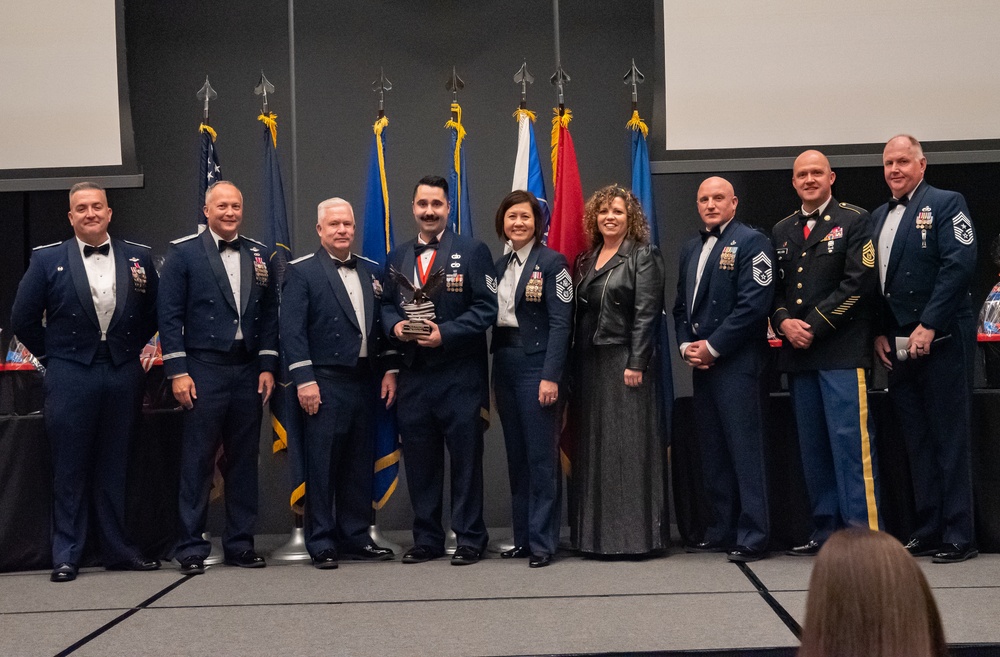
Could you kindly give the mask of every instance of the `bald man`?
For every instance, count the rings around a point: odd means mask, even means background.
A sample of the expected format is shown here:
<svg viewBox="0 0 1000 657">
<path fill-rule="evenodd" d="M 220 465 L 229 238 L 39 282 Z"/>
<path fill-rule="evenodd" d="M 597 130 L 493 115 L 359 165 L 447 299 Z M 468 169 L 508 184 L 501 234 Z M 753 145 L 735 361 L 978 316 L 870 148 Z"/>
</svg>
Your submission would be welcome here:
<svg viewBox="0 0 1000 657">
<path fill-rule="evenodd" d="M 766 234 L 734 219 L 738 200 L 729 181 L 713 176 L 702 183 L 697 193 L 697 206 L 703 225 L 699 235 L 682 246 L 678 290 L 673 314 L 681 355 L 692 369 L 696 433 L 701 451 L 704 480 L 714 515 L 701 542 L 685 549 L 692 552 L 727 552 L 729 561 L 746 562 L 765 558 L 769 541 L 769 522 L 763 449 L 762 376 L 767 350 L 767 319 L 773 298 L 773 248 Z"/>
<path fill-rule="evenodd" d="M 908 134 L 890 139 L 883 152 L 884 176 L 893 198 L 873 213 L 878 272 L 883 299 L 875 351 L 889 371 L 889 396 L 905 438 L 913 482 L 917 524 L 906 547 L 913 556 L 932 556 L 935 563 L 961 562 L 979 555 L 975 543 L 970 458 L 971 406 L 976 330 L 969 289 L 977 254 L 974 229 L 966 202 L 961 194 L 932 187 L 924 181 L 926 162 L 920 142 Z"/>
<path fill-rule="evenodd" d="M 772 230 L 778 272 L 772 326 L 783 341 L 778 367 L 787 373 L 814 525 L 809 541 L 786 552 L 794 556 L 814 556 L 833 531 L 850 525 L 877 530 L 881 527 L 876 502 L 876 454 L 867 406 L 866 370 L 873 366 L 869 345 L 873 335 L 872 316 L 877 280 L 871 220 L 867 210 L 834 200 L 831 189 L 836 177 L 826 157 L 817 150 L 806 150 L 793 163 L 792 184 L 801 201 L 801 208 L 778 223 Z"/>
<path fill-rule="evenodd" d="M 243 196 L 232 182 L 219 181 L 207 189 L 204 210 L 208 230 L 172 241 L 162 272 L 158 310 L 164 372 L 171 381 L 174 397 L 184 410 L 179 495 L 180 534 L 174 551 L 183 575 L 203 574 L 211 546 L 204 536 L 215 457 L 220 443 L 224 449 L 226 527 L 222 539 L 226 564 L 247 568 L 265 567 L 265 560 L 254 550 L 254 531 L 258 506 L 258 457 L 262 409 L 274 388 L 274 372 L 278 364 L 277 297 L 266 246 L 239 233 L 243 217 Z"/>
</svg>

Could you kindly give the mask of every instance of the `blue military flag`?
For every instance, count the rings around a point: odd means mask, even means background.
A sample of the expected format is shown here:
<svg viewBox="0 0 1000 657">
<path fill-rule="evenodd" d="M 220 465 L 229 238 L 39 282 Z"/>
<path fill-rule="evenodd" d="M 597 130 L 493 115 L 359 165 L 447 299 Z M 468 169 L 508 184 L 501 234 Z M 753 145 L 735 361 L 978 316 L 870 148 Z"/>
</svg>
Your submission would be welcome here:
<svg viewBox="0 0 1000 657">
<path fill-rule="evenodd" d="M 659 247 L 658 229 L 653 198 L 652 183 L 647 140 L 648 128 L 635 109 L 631 118 L 626 125 L 631 134 L 632 174 L 632 191 L 641 204 L 649 226 L 651 243 Z M 667 317 L 665 313 L 660 322 L 657 346 L 661 356 L 660 369 L 660 386 L 664 402 L 661 406 L 664 412 L 665 431 L 669 432 L 671 426 L 674 395 L 673 390 L 671 355 L 672 351 L 667 328 Z"/>
<path fill-rule="evenodd" d="M 221 179 L 221 169 L 215 144 L 217 132 L 210 126 L 202 122 L 199 127 L 201 151 L 200 164 L 199 190 L 197 198 L 196 209 L 198 232 L 201 233 L 207 226 L 207 219 L 203 211 L 207 187 Z"/>
<path fill-rule="evenodd" d="M 543 217 L 536 218 L 545 226 L 544 234 L 547 236 L 551 213 L 547 198 L 544 179 L 533 130 L 533 124 L 536 118 L 534 113 L 525 109 L 519 109 L 513 113 L 518 122 L 518 141 L 512 186 L 512 190 L 525 190 L 531 192 L 539 201 L 542 211 Z"/>
<path fill-rule="evenodd" d="M 464 152 L 464 141 L 467 135 L 462 123 L 462 108 L 456 101 L 450 105 L 453 118 L 444 125 L 451 131 L 451 152 L 449 177 L 449 202 L 450 206 L 449 227 L 456 233 L 473 237 L 473 232 L 469 199 L 467 170 Z"/>
<path fill-rule="evenodd" d="M 277 286 L 279 301 L 286 268 L 292 255 L 283 187 L 276 148 L 277 130 L 277 116 L 271 112 L 257 116 L 264 125 L 263 136 L 263 209 L 266 225 L 268 245 L 271 249 L 270 262 L 274 278 L 273 284 Z M 305 489 L 304 476 L 305 469 L 302 420 L 295 386 L 287 370 L 287 364 L 282 353 L 274 392 L 270 402 L 273 434 L 272 451 L 276 453 L 287 449 L 290 468 L 291 487 L 290 506 L 294 512 L 301 514 L 303 510 Z"/>
<path fill-rule="evenodd" d="M 364 257 L 374 261 L 384 268 L 386 263 L 386 256 L 393 246 L 392 230 L 385 161 L 385 130 L 389 120 L 382 115 L 375 123 L 366 191 L 362 248 Z M 399 462 L 400 454 L 395 409 L 386 409 L 377 392 L 373 397 L 374 401 L 375 433 L 375 455 L 372 494 L 372 505 L 375 510 L 382 509 L 398 485 Z"/>
<path fill-rule="evenodd" d="M 634 110 L 632 118 L 627 124 L 631 134 L 632 176 L 632 191 L 639 201 L 647 218 L 649 226 L 651 243 L 659 246 L 658 230 L 653 199 L 652 183 L 647 139 L 648 128 L 643 120 L 639 116 L 638 112 Z"/>
</svg>

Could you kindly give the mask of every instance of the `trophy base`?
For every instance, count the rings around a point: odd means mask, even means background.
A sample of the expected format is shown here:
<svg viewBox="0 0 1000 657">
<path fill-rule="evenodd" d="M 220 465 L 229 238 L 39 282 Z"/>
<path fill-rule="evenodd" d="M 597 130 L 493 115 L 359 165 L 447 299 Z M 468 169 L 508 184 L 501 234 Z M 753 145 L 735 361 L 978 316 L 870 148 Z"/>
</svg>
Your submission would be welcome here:
<svg viewBox="0 0 1000 657">
<path fill-rule="evenodd" d="M 425 336 L 430 335 L 432 331 L 430 325 L 420 320 L 410 320 L 403 323 L 401 330 L 404 335 L 419 336 Z"/>
</svg>

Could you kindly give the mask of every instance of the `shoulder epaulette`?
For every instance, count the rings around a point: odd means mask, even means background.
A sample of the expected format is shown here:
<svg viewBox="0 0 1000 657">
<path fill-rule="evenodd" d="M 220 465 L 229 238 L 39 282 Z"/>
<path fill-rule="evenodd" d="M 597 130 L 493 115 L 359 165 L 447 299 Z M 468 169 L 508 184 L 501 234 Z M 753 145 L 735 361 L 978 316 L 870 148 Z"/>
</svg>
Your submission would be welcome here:
<svg viewBox="0 0 1000 657">
<path fill-rule="evenodd" d="M 357 258 L 364 260 L 374 265 L 379 266 L 377 262 L 371 259 L 361 255 L 357 254 L 355 254 Z"/>
<path fill-rule="evenodd" d="M 39 250 L 48 248 L 62 244 L 61 240 L 60 242 L 57 242 L 45 245 L 37 246 L 32 249 L 33 251 L 37 251 Z"/>
<path fill-rule="evenodd" d="M 244 235 L 239 235 L 244 239 L 245 239 L 250 242 L 252 242 L 262 247 L 268 248 L 267 247 L 267 245 L 252 238 L 248 237 Z"/>
<path fill-rule="evenodd" d="M 143 248 L 147 249 L 151 249 L 151 247 L 147 245 L 135 242 L 128 240 L 123 240 L 125 243 Z"/>
<path fill-rule="evenodd" d="M 306 255 L 305 255 L 295 259 L 288 263 L 294 265 L 309 259 L 315 256 L 315 253 L 311 253 Z"/>
<path fill-rule="evenodd" d="M 859 214 L 866 212 L 863 208 L 844 202 L 840 202 L 839 207 L 849 210 L 853 211 Z"/>
<path fill-rule="evenodd" d="M 799 211 L 795 211 L 789 215 L 778 222 L 779 224 L 790 219 L 797 216 L 799 213 Z"/>
<path fill-rule="evenodd" d="M 199 236 L 199 232 L 194 234 L 188 235 L 171 241 L 170 244 L 178 244 L 195 238 Z"/>
</svg>

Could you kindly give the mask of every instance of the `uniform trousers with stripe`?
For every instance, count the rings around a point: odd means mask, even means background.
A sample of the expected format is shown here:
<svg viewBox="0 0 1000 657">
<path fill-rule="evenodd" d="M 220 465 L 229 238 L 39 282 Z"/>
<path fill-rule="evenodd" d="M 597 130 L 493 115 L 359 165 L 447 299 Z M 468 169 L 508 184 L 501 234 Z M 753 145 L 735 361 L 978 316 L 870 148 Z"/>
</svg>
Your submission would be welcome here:
<svg viewBox="0 0 1000 657">
<path fill-rule="evenodd" d="M 868 411 L 866 379 L 864 369 L 838 369 L 789 373 L 789 385 L 796 422 L 806 484 L 811 504 L 814 527 L 811 539 L 821 544 L 837 529 L 850 526 L 859 526 L 879 531 L 882 527 L 877 508 L 877 461 L 871 421 Z"/>
</svg>

